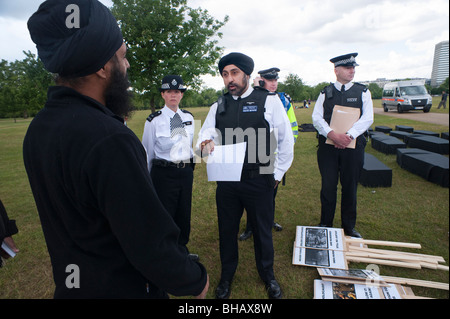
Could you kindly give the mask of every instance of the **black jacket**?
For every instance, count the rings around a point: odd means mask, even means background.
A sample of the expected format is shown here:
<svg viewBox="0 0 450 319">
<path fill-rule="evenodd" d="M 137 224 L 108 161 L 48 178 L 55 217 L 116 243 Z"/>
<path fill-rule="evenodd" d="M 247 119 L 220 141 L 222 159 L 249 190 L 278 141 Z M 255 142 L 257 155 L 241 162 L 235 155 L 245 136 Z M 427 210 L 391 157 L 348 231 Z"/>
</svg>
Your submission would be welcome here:
<svg viewBox="0 0 450 319">
<path fill-rule="evenodd" d="M 9 219 L 5 208 L 1 200 L 0 201 L 0 246 L 3 241 L 5 237 L 10 237 L 15 234 L 19 232 L 16 225 L 15 220 L 11 220 Z"/>
<path fill-rule="evenodd" d="M 177 243 L 179 230 L 158 199 L 147 168 L 146 153 L 140 141 L 131 130 L 124 126 L 123 121 L 98 102 L 66 87 L 51 87 L 48 93 L 48 100 L 44 108 L 31 123 L 24 141 L 24 162 L 38 210 L 52 263 L 56 298 L 141 298 L 166 297 L 166 292 L 176 296 L 199 295 L 206 284 L 206 270 L 202 265 L 191 261 Z M 66 279 L 75 274 L 68 265 L 77 265 L 79 270 L 80 288 L 67 288 Z"/>
</svg>

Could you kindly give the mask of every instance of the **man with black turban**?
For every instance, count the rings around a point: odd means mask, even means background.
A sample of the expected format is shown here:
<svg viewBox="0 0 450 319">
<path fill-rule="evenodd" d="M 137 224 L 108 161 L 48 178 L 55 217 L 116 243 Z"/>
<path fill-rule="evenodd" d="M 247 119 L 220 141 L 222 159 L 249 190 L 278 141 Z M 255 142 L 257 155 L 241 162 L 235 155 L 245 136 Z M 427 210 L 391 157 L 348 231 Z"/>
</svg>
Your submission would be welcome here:
<svg viewBox="0 0 450 319">
<path fill-rule="evenodd" d="M 209 283 L 205 268 L 200 264 L 189 259 L 184 249 L 178 245 L 179 229 L 158 199 L 147 168 L 146 152 L 136 135 L 124 125 L 122 117 L 130 112 L 128 89 L 126 49 L 118 24 L 108 9 L 96 0 L 47 0 L 29 20 L 28 25 L 32 40 L 36 43 L 39 56 L 48 70 L 58 75 L 57 86 L 49 88 L 48 101 L 30 125 L 23 144 L 25 166 L 38 210 L 52 263 L 56 298 L 166 298 L 170 295 L 205 297 Z"/>
<path fill-rule="evenodd" d="M 222 58 L 219 63 L 219 69 L 228 92 L 213 104 L 200 132 L 198 147 L 203 153 L 213 152 L 215 145 L 235 144 L 244 141 L 248 143 L 240 181 L 221 181 L 217 183 L 216 199 L 219 229 L 220 254 L 222 269 L 220 282 L 216 290 L 216 298 L 221 299 L 229 298 L 231 291 L 231 284 L 238 265 L 238 245 L 237 240 L 240 222 L 244 209 L 253 228 L 256 266 L 261 279 L 264 281 L 269 298 L 278 299 L 282 297 L 281 287 L 275 278 L 273 267 L 274 261 L 274 251 L 272 239 L 272 226 L 274 222 L 273 197 L 274 189 L 292 164 L 294 140 L 290 123 L 280 99 L 274 94 L 264 89 L 258 88 L 253 89 L 250 84 L 250 76 L 254 68 L 254 63 L 251 58 L 241 53 L 231 53 Z M 277 159 L 273 157 L 277 148 Z"/>
</svg>

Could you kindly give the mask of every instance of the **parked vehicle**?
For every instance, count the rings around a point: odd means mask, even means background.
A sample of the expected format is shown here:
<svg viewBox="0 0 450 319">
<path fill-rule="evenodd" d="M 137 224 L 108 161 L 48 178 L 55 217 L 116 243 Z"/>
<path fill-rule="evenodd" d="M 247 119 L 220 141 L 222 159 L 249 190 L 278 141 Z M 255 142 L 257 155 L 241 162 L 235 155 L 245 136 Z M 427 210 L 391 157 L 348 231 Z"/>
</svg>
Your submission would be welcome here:
<svg viewBox="0 0 450 319">
<path fill-rule="evenodd" d="M 388 83 L 385 85 L 383 90 L 382 105 L 385 112 L 394 109 L 400 113 L 411 110 L 423 110 L 423 112 L 428 113 L 432 106 L 432 98 L 427 91 L 426 87 L 422 81 L 412 80 L 414 81 L 401 81 Z"/>
</svg>

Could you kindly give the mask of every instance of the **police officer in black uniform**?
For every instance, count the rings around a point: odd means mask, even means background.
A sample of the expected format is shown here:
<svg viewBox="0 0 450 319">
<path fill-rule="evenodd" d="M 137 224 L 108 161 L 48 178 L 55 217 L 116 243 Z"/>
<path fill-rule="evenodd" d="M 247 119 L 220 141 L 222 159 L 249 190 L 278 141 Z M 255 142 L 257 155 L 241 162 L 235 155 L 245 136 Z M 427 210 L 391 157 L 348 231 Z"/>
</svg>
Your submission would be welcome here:
<svg viewBox="0 0 450 319">
<path fill-rule="evenodd" d="M 317 100 L 312 117 L 314 126 L 319 131 L 319 146 L 317 155 L 319 168 L 322 177 L 321 204 L 321 220 L 319 226 L 326 227 L 333 227 L 336 204 L 338 179 L 342 187 L 341 212 L 341 225 L 346 235 L 354 237 L 362 237 L 355 229 L 357 205 L 357 189 L 360 173 L 363 167 L 366 142 L 364 134 L 373 123 L 373 105 L 370 91 L 363 85 L 352 82 L 355 74 L 356 61 L 357 53 L 351 53 L 331 59 L 330 62 L 334 63 L 337 81 L 324 89 Z M 361 110 L 361 117 L 346 134 L 338 134 L 329 127 L 333 111 L 335 105 L 358 108 Z M 353 139 L 357 140 L 355 149 L 346 148 Z M 331 139 L 335 145 L 326 144 L 326 138 Z"/>
<path fill-rule="evenodd" d="M 247 132 L 248 136 L 243 136 L 248 146 L 240 181 L 232 182 L 218 182 L 216 196 L 219 230 L 220 252 L 222 270 L 220 282 L 216 290 L 216 298 L 223 299 L 230 297 L 232 280 L 238 264 L 238 234 L 241 217 L 245 208 L 253 229 L 256 266 L 261 278 L 265 283 L 269 298 L 282 298 L 281 288 L 275 278 L 273 269 L 274 253 L 272 238 L 272 228 L 274 219 L 273 202 L 274 189 L 292 164 L 294 139 L 288 118 L 280 99 L 275 95 L 263 89 L 253 89 L 250 84 L 250 76 L 255 65 L 251 58 L 241 53 L 231 53 L 220 60 L 219 69 L 228 92 L 212 106 L 199 135 L 198 147 L 204 152 L 214 151 L 214 146 L 235 143 L 240 139 L 238 132 Z M 274 148 L 278 149 L 278 160 L 274 159 Z M 278 140 L 274 141 L 273 131 L 278 131 Z M 256 136 L 249 137 L 252 131 Z M 237 133 L 234 137 L 228 135 Z"/>
<path fill-rule="evenodd" d="M 160 90 L 161 95 L 165 102 L 165 106 L 161 110 L 150 115 L 145 124 L 142 142 L 147 152 L 147 161 L 152 180 L 159 198 L 180 229 L 179 243 L 186 251 L 191 259 L 196 261 L 199 259 L 197 254 L 190 254 L 187 245 L 189 241 L 191 225 L 191 213 L 193 178 L 194 163 L 192 145 L 194 133 L 194 117 L 190 112 L 179 108 L 180 103 L 186 90 L 183 80 L 179 75 L 168 75 L 163 78 Z"/>
</svg>

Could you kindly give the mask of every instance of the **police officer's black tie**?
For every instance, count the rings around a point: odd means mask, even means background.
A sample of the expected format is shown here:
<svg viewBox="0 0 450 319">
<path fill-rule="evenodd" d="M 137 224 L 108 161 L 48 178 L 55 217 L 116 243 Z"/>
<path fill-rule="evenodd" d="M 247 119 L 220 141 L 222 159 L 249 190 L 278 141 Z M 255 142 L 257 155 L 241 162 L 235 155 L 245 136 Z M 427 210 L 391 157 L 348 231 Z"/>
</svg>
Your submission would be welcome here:
<svg viewBox="0 0 450 319">
<path fill-rule="evenodd" d="M 179 134 L 185 137 L 187 137 L 187 134 L 184 128 L 181 117 L 180 116 L 178 113 L 175 113 L 174 117 L 171 118 L 170 121 L 171 138 L 172 138 Z"/>
</svg>

